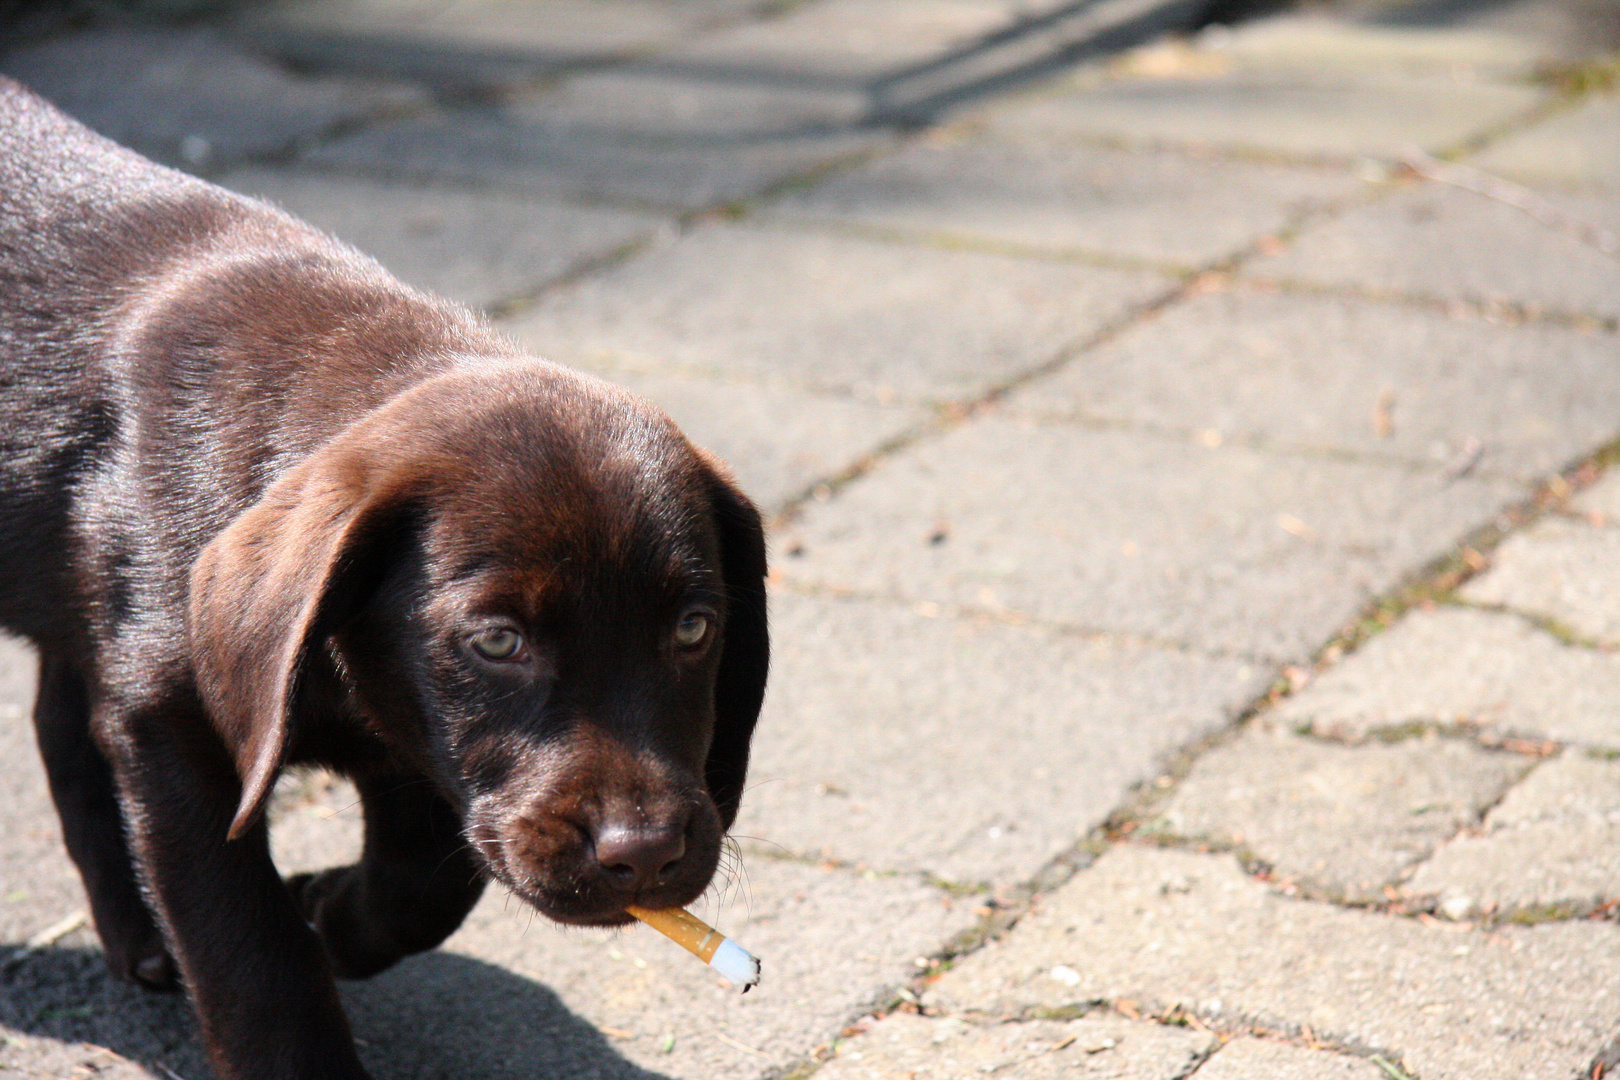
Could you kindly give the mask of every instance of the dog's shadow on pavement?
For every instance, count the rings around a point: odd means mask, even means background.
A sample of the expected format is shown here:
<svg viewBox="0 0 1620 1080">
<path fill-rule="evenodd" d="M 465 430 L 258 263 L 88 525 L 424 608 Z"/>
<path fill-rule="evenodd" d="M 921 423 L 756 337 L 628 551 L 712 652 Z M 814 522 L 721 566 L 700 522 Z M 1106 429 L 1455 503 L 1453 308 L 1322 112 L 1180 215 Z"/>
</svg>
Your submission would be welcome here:
<svg viewBox="0 0 1620 1080">
<path fill-rule="evenodd" d="M 385 1080 L 531 1080 L 535 1077 L 568 1077 L 572 1080 L 669 1080 L 627 1061 L 596 1028 L 571 1012 L 551 990 L 498 967 L 456 954 L 434 952 L 411 958 L 370 981 L 340 984 L 362 1057 L 369 1070 Z M 142 992 L 108 975 L 97 949 L 63 948 L 43 950 L 0 970 L 0 1025 L 31 1037 L 102 1047 L 143 1066 L 156 1075 L 201 1080 L 210 1077 L 189 1008 L 180 995 Z M 13 951 L 0 942 L 0 957 Z"/>
</svg>

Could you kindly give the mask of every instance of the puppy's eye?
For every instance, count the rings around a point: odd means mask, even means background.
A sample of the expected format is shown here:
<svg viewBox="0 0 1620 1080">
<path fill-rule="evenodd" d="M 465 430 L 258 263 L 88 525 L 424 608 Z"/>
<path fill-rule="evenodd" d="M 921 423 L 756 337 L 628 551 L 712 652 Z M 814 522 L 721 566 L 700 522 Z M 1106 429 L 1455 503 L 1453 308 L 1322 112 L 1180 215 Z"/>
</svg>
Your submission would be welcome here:
<svg viewBox="0 0 1620 1080">
<path fill-rule="evenodd" d="M 709 635 L 713 620 L 712 615 L 704 610 L 694 609 L 684 613 L 677 622 L 674 634 L 675 644 L 684 649 L 691 649 L 702 645 Z"/>
<path fill-rule="evenodd" d="M 505 627 L 486 630 L 474 636 L 471 640 L 472 647 L 485 659 L 493 661 L 509 661 L 517 658 L 523 650 L 524 638 L 516 631 Z"/>
</svg>

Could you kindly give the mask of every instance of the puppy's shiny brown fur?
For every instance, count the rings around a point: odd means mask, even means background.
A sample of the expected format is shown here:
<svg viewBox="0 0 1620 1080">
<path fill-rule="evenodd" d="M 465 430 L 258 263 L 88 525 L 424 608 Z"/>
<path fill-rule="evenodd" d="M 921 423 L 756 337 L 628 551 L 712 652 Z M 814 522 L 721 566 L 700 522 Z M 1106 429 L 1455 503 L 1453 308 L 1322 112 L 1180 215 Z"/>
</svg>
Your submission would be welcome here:
<svg viewBox="0 0 1620 1080">
<path fill-rule="evenodd" d="M 706 888 L 739 801 L 767 667 L 763 536 L 757 511 L 657 410 L 604 383 L 525 356 L 471 315 L 399 284 L 370 261 L 269 207 L 158 167 L 92 134 L 15 85 L 0 82 L 0 625 L 33 641 L 41 654 L 36 730 L 70 853 L 81 870 L 109 961 L 119 974 L 160 988 L 181 980 L 195 1005 L 214 1070 L 223 1078 L 362 1078 L 332 977 L 369 975 L 448 936 L 493 877 L 552 918 L 577 924 L 618 924 L 628 902 L 655 907 L 688 903 Z M 366 846 L 360 863 L 283 882 L 269 856 L 263 805 L 280 770 L 315 764 L 352 776 L 364 798 Z"/>
</svg>

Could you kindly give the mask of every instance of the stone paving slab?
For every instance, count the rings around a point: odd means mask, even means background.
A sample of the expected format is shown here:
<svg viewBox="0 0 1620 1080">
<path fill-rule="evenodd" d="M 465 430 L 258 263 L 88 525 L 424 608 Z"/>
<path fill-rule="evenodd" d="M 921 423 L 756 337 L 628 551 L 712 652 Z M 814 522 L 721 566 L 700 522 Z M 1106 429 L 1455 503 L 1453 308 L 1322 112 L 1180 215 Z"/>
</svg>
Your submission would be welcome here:
<svg viewBox="0 0 1620 1080">
<path fill-rule="evenodd" d="M 1304 883 L 1337 899 L 1353 902 L 1382 901 L 1384 889 L 1466 826 L 1473 825 L 1533 763 L 1517 754 L 1487 751 L 1468 742 L 1433 737 L 1347 747 L 1254 726 L 1237 739 L 1200 757 L 1183 783 L 1148 828 L 1238 846 L 1272 867 L 1277 879 Z"/>
<path fill-rule="evenodd" d="M 358 1037 L 372 1042 L 369 1061 L 381 1076 L 522 1078 L 549 1076 L 645 1077 L 646 1073 L 695 1080 L 777 1074 L 915 972 L 913 961 L 974 921 L 973 903 L 909 880 L 858 875 L 749 856 L 746 882 L 733 889 L 729 904 L 699 903 L 695 911 L 762 957 L 766 980 L 747 995 L 738 995 L 692 956 L 643 927 L 616 933 L 569 931 L 542 924 L 500 895 L 487 898 L 439 953 L 424 955 L 347 992 Z"/>
<path fill-rule="evenodd" d="M 986 415 L 916 449 L 846 488 L 835 502 L 810 506 L 778 546 L 777 569 L 791 582 L 1014 612 L 1085 628 L 1142 635 L 1252 656 L 1302 656 L 1406 568 L 1438 555 L 1463 530 L 1515 496 L 1510 485 L 1313 457 L 1274 455 L 1232 445 L 1215 448 L 1128 431 L 1095 430 Z"/>
<path fill-rule="evenodd" d="M 114 26 L 57 38 L 0 55 L 0 72 L 26 84 L 95 130 L 163 163 L 193 169 L 223 166 L 247 157 L 284 153 L 299 143 L 355 121 L 419 107 L 426 99 L 418 88 L 351 78 L 298 76 L 239 49 L 214 30 L 119 29 Z"/>
<path fill-rule="evenodd" d="M 1020 6 L 1000 0 L 823 0 L 797 5 L 778 18 L 750 22 L 710 35 L 670 55 L 678 62 L 792 84 L 822 87 L 863 88 L 957 49 L 966 48 L 1011 23 Z"/>
<path fill-rule="evenodd" d="M 876 147 L 885 136 L 873 131 L 829 130 L 792 135 L 651 145 L 600 137 L 588 139 L 544 121 L 528 120 L 500 106 L 472 109 L 442 110 L 372 127 L 316 148 L 306 158 L 327 167 L 359 168 L 386 175 L 485 182 L 509 188 L 631 201 L 665 207 L 698 208 L 750 198 L 789 178 Z"/>
<path fill-rule="evenodd" d="M 1098 1080 L 1181 1080 L 1217 1045 L 1210 1034 L 1110 1016 L 1090 1016 L 1065 1022 L 1044 1021 L 976 1026 L 953 1018 L 934 1019 L 903 1013 L 888 1015 L 865 1034 L 840 1046 L 840 1054 L 814 1074 L 820 1080 L 974 1080 L 989 1075 L 1017 1080 L 1082 1077 Z"/>
<path fill-rule="evenodd" d="M 181 995 L 144 992 L 107 975 L 99 945 L 88 930 L 80 930 L 0 975 L 0 1075 L 43 1080 L 78 1080 L 89 1075 L 117 1080 L 204 1080 L 211 1075 L 198 1043 L 190 1010 Z M 87 1062 L 98 1071 L 78 1068 Z"/>
<path fill-rule="evenodd" d="M 1549 43 L 1522 35 L 1469 26 L 1401 26 L 1353 21 L 1308 12 L 1252 21 L 1232 27 L 1212 27 L 1195 40 L 1195 46 L 1245 69 L 1315 72 L 1325 68 L 1352 72 L 1378 67 L 1417 74 L 1441 74 L 1460 82 L 1524 80 L 1557 55 Z"/>
<path fill-rule="evenodd" d="M 1225 1044 L 1195 1073 L 1199 1080 L 1391 1080 L 1388 1073 L 1370 1060 L 1262 1039 L 1238 1037 Z"/>
<path fill-rule="evenodd" d="M 1217 1022 L 1257 1022 L 1377 1052 L 1425 1080 L 1518 1080 L 1589 1075 L 1589 1064 L 1620 1020 L 1620 928 L 1611 923 L 1580 922 L 1468 931 L 1289 898 L 1242 873 L 1232 858 L 1122 845 L 1045 900 L 998 944 L 969 956 L 944 975 L 924 998 L 924 1005 L 1010 1015 L 1095 1000 L 1128 1000 L 1147 1011 L 1179 1004 Z"/>
<path fill-rule="evenodd" d="M 1605 525 L 1620 523 L 1620 471 L 1612 471 L 1603 475 L 1588 487 L 1578 493 L 1571 501 L 1571 509 L 1587 514 L 1594 524 Z"/>
<path fill-rule="evenodd" d="M 1168 261 L 1191 268 L 1235 254 L 1258 235 L 1279 230 L 1297 214 L 1349 193 L 1359 181 L 1342 172 L 1193 157 L 1173 152 L 1124 152 L 1097 147 L 1013 138 L 978 138 L 960 131 L 930 135 L 874 162 L 788 196 L 769 207 L 771 213 L 905 230 L 948 240 L 1010 243 L 1043 251 Z"/>
<path fill-rule="evenodd" d="M 646 141 L 651 144 L 678 146 L 684 143 L 721 149 L 772 139 L 844 130 L 849 135 L 867 110 L 864 93 L 783 84 L 776 80 L 693 69 L 674 58 L 663 56 L 654 61 L 577 76 L 547 94 L 511 104 L 515 120 L 574 138 Z"/>
<path fill-rule="evenodd" d="M 1307 231 L 1285 251 L 1247 264 L 1246 271 L 1256 277 L 1277 278 L 1450 300 L 1527 305 L 1534 308 L 1615 318 L 1620 315 L 1620 261 L 1605 255 L 1566 230 L 1552 228 L 1514 207 L 1465 190 L 1431 183 L 1409 186 Z M 1545 197 L 1567 220 L 1598 228 L 1620 229 L 1620 202 L 1573 195 L 1550 194 Z"/>
<path fill-rule="evenodd" d="M 1509 537 L 1491 556 L 1492 569 L 1464 585 L 1460 595 L 1472 602 L 1497 605 L 1550 618 L 1582 637 L 1620 645 L 1620 529 L 1601 527 L 1552 515 Z"/>
<path fill-rule="evenodd" d="M 728 224 L 697 228 L 676 243 L 547 296 L 534 311 L 510 326 L 522 341 L 562 361 L 603 370 L 671 366 L 744 376 L 790 378 L 809 386 L 846 387 L 881 403 L 899 396 L 940 399 L 974 396 L 1048 359 L 1064 347 L 1172 287 L 1163 276 L 963 251 L 947 251 L 781 228 Z"/>
<path fill-rule="evenodd" d="M 14 764 L 0 775 L 0 821 L 6 822 L 4 846 L 0 846 L 0 954 L 85 905 L 77 873 L 66 859 L 57 857 L 61 849 L 60 829 L 37 752 L 31 719 L 37 661 L 32 648 L 13 638 L 0 637 L 0 760 Z"/>
<path fill-rule="evenodd" d="M 1466 83 L 1386 72 L 1336 73 L 1330 68 L 1306 75 L 1230 69 L 1217 58 L 1198 61 L 1191 69 L 1099 82 L 1088 72 L 1075 77 L 1071 87 L 1050 89 L 1019 104 L 998 105 L 981 114 L 992 130 L 1047 140 L 1103 140 L 1116 145 L 1203 147 L 1241 153 L 1348 162 L 1367 158 L 1394 159 L 1414 145 L 1435 153 L 1525 114 L 1546 96 L 1544 92 L 1527 86 Z"/>
<path fill-rule="evenodd" d="M 1469 162 L 1481 168 L 1530 183 L 1605 194 L 1612 197 L 1620 194 L 1620 151 L 1613 133 L 1620 128 L 1620 94 L 1594 95 L 1578 107 L 1492 145 Z"/>
<path fill-rule="evenodd" d="M 1391 629 L 1380 634 L 1267 716 L 1267 722 L 1286 726 L 1308 725 L 1320 734 L 1350 738 L 1413 723 L 1468 723 L 1533 738 L 1563 740 L 1602 747 L 1620 747 L 1620 656 L 1567 645 L 1515 615 L 1454 608 L 1412 612 Z"/>
<path fill-rule="evenodd" d="M 837 475 L 903 432 L 923 423 L 933 414 L 922 406 L 900 403 L 886 405 L 834 393 L 817 393 L 778 379 L 725 379 L 682 371 L 636 370 L 579 363 L 640 394 L 665 409 L 694 443 L 714 453 L 728 464 L 742 489 L 765 511 L 774 512 L 828 477 Z M 530 344 L 543 354 L 551 351 L 548 339 L 531 335 Z"/>
<path fill-rule="evenodd" d="M 0 1042 L 0 1069 L 11 1080 L 60 1080 L 64 1077 L 95 1077 L 99 1080 L 159 1080 L 159 1075 L 107 1048 L 85 1043 L 65 1043 L 51 1039 L 8 1034 Z"/>
<path fill-rule="evenodd" d="M 383 184 L 373 180 L 253 168 L 234 171 L 217 180 L 226 187 L 266 199 L 371 255 L 408 283 L 477 307 L 529 292 L 587 260 L 602 257 L 670 227 L 664 217 L 626 210 L 564 203 L 490 191 Z"/>
<path fill-rule="evenodd" d="M 775 674 L 769 690 L 737 834 L 750 852 L 792 852 L 891 871 L 921 872 L 965 883 L 1023 881 L 1097 825 L 1137 782 L 1179 745 L 1217 729 L 1264 688 L 1270 672 L 1258 665 L 983 620 L 930 617 L 897 605 L 796 595 L 779 589 L 772 596 Z M 986 681 L 987 670 L 1018 676 Z"/>
<path fill-rule="evenodd" d="M 1441 913 L 1464 919 L 1482 911 L 1507 912 L 1583 911 L 1620 897 L 1620 763 L 1607 759 L 1593 759 L 1578 751 L 1568 751 L 1542 764 L 1489 813 L 1480 834 L 1459 836 L 1419 867 L 1403 890 L 1409 895 L 1435 897 Z"/>
<path fill-rule="evenodd" d="M 253 40 L 266 42 L 287 58 L 307 65 L 378 71 L 440 84 L 498 86 L 521 83 L 571 65 L 633 56 L 676 40 L 702 26 L 747 13 L 752 0 L 683 0 L 679 3 L 644 0 L 545 0 L 544 7 L 522 0 L 285 0 L 243 8 L 235 18 L 236 29 Z"/>
<path fill-rule="evenodd" d="M 1240 288 L 1199 295 L 1130 330 L 1008 400 L 1010 410 L 1142 425 L 1217 438 L 1411 460 L 1450 469 L 1467 467 L 1529 480 L 1557 470 L 1612 434 L 1620 410 L 1620 346 L 1612 335 L 1533 325 L 1507 327 L 1464 313 L 1452 314 L 1337 298 L 1257 293 Z"/>
</svg>

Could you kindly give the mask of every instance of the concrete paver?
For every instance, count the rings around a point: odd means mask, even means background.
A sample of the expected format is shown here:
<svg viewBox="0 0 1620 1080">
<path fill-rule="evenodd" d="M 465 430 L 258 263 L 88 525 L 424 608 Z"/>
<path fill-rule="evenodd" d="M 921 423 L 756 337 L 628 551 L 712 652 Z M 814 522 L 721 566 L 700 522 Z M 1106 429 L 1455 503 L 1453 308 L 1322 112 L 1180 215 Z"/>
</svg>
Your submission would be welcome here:
<svg viewBox="0 0 1620 1080">
<path fill-rule="evenodd" d="M 1363 463 L 1265 454 L 1242 446 L 1216 447 L 1131 433 L 987 416 L 927 444 L 845 489 L 835 502 L 810 506 L 778 550 L 803 552 L 778 559 L 779 571 L 792 582 L 1019 613 L 1086 628 L 1150 636 L 1253 656 L 1292 657 L 1318 645 L 1326 627 L 1337 627 L 1404 568 L 1434 556 L 1468 523 L 1488 516 L 1512 497 L 1512 486 L 1473 479 L 1455 480 Z"/>
<path fill-rule="evenodd" d="M 1609 434 L 1620 411 L 1620 374 L 1612 335 L 1538 325 L 1505 327 L 1465 313 L 1446 314 L 1338 298 L 1259 293 L 1240 288 L 1198 295 L 1120 336 L 1010 399 L 1009 409 L 1197 433 L 1206 438 L 1406 460 L 1532 479 L 1561 468 Z"/>
<path fill-rule="evenodd" d="M 1133 146 L 1174 145 L 1299 159 L 1353 162 L 1365 158 L 1396 158 L 1413 145 L 1436 153 L 1479 131 L 1521 117 L 1543 99 L 1544 93 L 1530 87 L 1485 83 L 1459 85 L 1450 79 L 1375 72 L 1352 76 L 1327 69 L 1306 75 L 1282 70 L 1238 71 L 1218 56 L 1188 62 L 1187 69 L 1101 82 L 1083 78 L 1068 92 L 1047 91 L 1018 107 L 999 108 L 986 118 L 991 129 L 1047 139 L 1098 140 Z"/>
<path fill-rule="evenodd" d="M 1597 524 L 1612 524 L 1620 522 L 1620 473 L 1612 472 L 1604 475 L 1591 485 L 1578 493 L 1571 502 L 1572 509 L 1585 513 Z"/>
<path fill-rule="evenodd" d="M 7 52 L 0 60 L 0 72 L 28 85 L 97 131 L 163 163 L 194 169 L 227 165 L 246 157 L 284 153 L 298 143 L 359 120 L 419 106 L 426 100 L 419 88 L 358 78 L 295 75 L 233 46 L 221 33 L 204 28 L 180 32 L 110 27 Z"/>
<path fill-rule="evenodd" d="M 1539 739 L 1564 740 L 1607 748 L 1620 745 L 1620 657 L 1567 645 L 1515 615 L 1443 608 L 1410 613 L 1400 624 L 1368 641 L 1360 650 L 1269 714 L 1268 721 L 1284 726 L 1308 725 L 1321 734 L 1355 738 L 1381 729 L 1416 723 L 1463 723 Z"/>
<path fill-rule="evenodd" d="M 1600 192 L 1612 197 L 1620 193 L 1620 149 L 1616 149 L 1613 133 L 1620 128 L 1620 94 L 1597 95 L 1566 113 L 1490 146 L 1471 163 L 1496 173 L 1540 186 Z"/>
<path fill-rule="evenodd" d="M 1532 761 L 1515 754 L 1487 751 L 1465 742 L 1432 737 L 1347 747 L 1254 727 L 1237 739 L 1202 756 L 1150 828 L 1237 846 L 1272 867 L 1277 879 L 1302 882 L 1337 899 L 1353 902 L 1380 902 L 1383 890 L 1461 829 L 1475 823 L 1529 767 Z"/>
<path fill-rule="evenodd" d="M 665 207 L 696 208 L 749 198 L 794 175 L 874 147 L 882 141 L 881 133 L 845 130 L 819 130 L 758 139 L 704 140 L 654 144 L 599 135 L 591 138 L 510 107 L 493 106 L 472 110 L 439 110 L 368 128 L 313 149 L 307 159 L 322 166 L 364 170 L 383 175 L 493 182 L 516 189 L 616 199 Z"/>
<path fill-rule="evenodd" d="M 1334 1080 L 1389 1080 L 1389 1073 L 1373 1062 L 1366 1059 L 1305 1048 L 1267 1040 L 1239 1037 L 1224 1045 L 1196 1074 L 1200 1080 Z"/>
<path fill-rule="evenodd" d="M 1109 1016 L 1091 1016 L 1064 1022 L 1044 1021 L 979 1026 L 951 1018 L 936 1019 L 896 1012 L 882 1020 L 871 1031 L 843 1045 L 842 1053 L 815 1075 L 824 1080 L 975 1080 L 988 1074 L 1018 1080 L 1082 1077 L 1100 1080 L 1180 1080 L 1217 1044 L 1212 1035 Z"/>
<path fill-rule="evenodd" d="M 1492 569 L 1467 583 L 1460 593 L 1468 601 L 1498 605 L 1552 619 L 1579 635 L 1611 644 L 1620 643 L 1620 571 L 1615 570 L 1620 552 L 1620 529 L 1596 526 L 1560 517 L 1548 517 L 1506 540 L 1492 555 Z"/>
<path fill-rule="evenodd" d="M 738 832 L 749 852 L 789 851 L 890 870 L 919 872 L 967 883 L 989 880 L 1001 886 L 1025 879 L 1099 823 L 1132 779 L 1148 773 L 1178 745 L 1215 730 L 1262 689 L 1267 674 L 1260 666 L 1124 642 L 1094 640 L 986 619 L 965 621 L 891 604 L 795 595 L 780 589 L 772 598 L 777 659 Z M 1019 678 L 985 682 L 984 671 L 1020 672 Z"/>
<path fill-rule="evenodd" d="M 835 476 L 909 430 L 927 422 L 933 413 L 924 406 L 903 402 L 883 404 L 840 393 L 815 393 L 782 379 L 734 379 L 697 372 L 665 371 L 576 362 L 574 366 L 591 370 L 642 395 L 665 409 L 694 443 L 718 455 L 728 465 L 746 492 L 764 509 L 773 512 L 830 476 Z M 543 356 L 554 351 L 543 336 L 531 336 L 529 345 Z"/>
<path fill-rule="evenodd" d="M 660 367 L 795 378 L 801 385 L 846 387 L 881 402 L 900 396 L 936 400 L 975 396 L 1049 359 L 1061 349 L 1172 287 L 1171 280 L 1155 274 L 1011 258 L 1006 255 L 922 248 L 778 227 L 727 224 L 696 229 L 673 244 L 545 297 L 533 312 L 510 324 L 518 337 L 562 361 L 601 369 Z"/>
<path fill-rule="evenodd" d="M 753 856 L 727 903 L 699 902 L 692 909 L 761 957 L 774 990 L 739 995 L 683 950 L 643 927 L 615 933 L 572 931 L 541 924 L 512 899 L 488 896 L 439 952 L 408 960 L 389 974 L 346 988 L 358 1036 L 371 1043 L 370 1060 L 379 1076 L 475 1076 L 517 1080 L 541 1076 L 665 1076 L 692 1080 L 777 1075 L 830 1033 L 881 1002 L 880 996 L 916 970 L 913 961 L 974 921 L 973 902 L 906 878 L 866 877 Z"/>
<path fill-rule="evenodd" d="M 88 930 L 79 930 L 0 975 L 0 1074 L 44 1080 L 110 1075 L 115 1080 L 170 1080 L 169 1073 L 188 1078 L 207 1078 L 210 1074 L 196 1039 L 189 1009 L 180 995 L 146 993 L 106 976 L 100 949 Z M 103 1073 L 79 1068 L 86 1062 Z"/>
<path fill-rule="evenodd" d="M 269 43 L 288 58 L 304 64 L 379 71 L 438 84 L 500 86 L 523 83 L 570 65 L 632 55 L 677 40 L 699 28 L 747 12 L 750 0 L 687 0 L 679 4 L 642 0 L 546 0 L 541 18 L 533 4 L 508 0 L 284 0 L 278 3 L 251 6 L 236 13 L 235 28 L 250 39 Z"/>
<path fill-rule="evenodd" d="M 1515 207 L 1466 190 L 1431 183 L 1409 187 L 1311 230 L 1275 256 L 1255 260 L 1247 269 L 1252 275 L 1423 297 L 1490 304 L 1517 304 L 1548 310 L 1613 318 L 1620 316 L 1620 261 L 1603 254 L 1566 229 L 1551 227 Z M 1568 224 L 1620 230 L 1620 204 L 1587 196 L 1557 193 L 1544 196 Z"/>
<path fill-rule="evenodd" d="M 924 1003 L 1004 1015 L 1092 1000 L 1129 1000 L 1146 1011 L 1178 1004 L 1203 1016 L 1256 1023 L 1376 1052 L 1426 1080 L 1499 1080 L 1571 1076 L 1584 1069 L 1613 1031 L 1620 980 L 1620 932 L 1613 924 L 1584 922 L 1457 932 L 1446 927 L 1290 898 L 1243 874 L 1231 857 L 1121 846 L 1048 898 L 1001 942 L 962 961 L 939 980 Z"/>
<path fill-rule="evenodd" d="M 1620 897 L 1620 764 L 1606 758 L 1594 759 L 1578 751 L 1568 751 L 1542 764 L 1490 812 L 1479 835 L 1459 835 L 1420 866 L 1403 888 L 1408 895 L 1436 897 L 1441 911 L 1455 917 L 1515 910 L 1535 915 L 1566 909 L 1580 913 Z"/>
<path fill-rule="evenodd" d="M 1231 255 L 1259 235 L 1280 229 L 1302 212 L 1348 194 L 1359 181 L 1343 172 L 1194 157 L 1172 152 L 1124 152 L 1107 148 L 1013 138 L 982 138 L 944 132 L 783 199 L 772 207 L 772 212 L 914 232 L 948 241 L 1006 242 L 1047 251 L 1166 261 L 1193 268 Z"/>
<path fill-rule="evenodd" d="M 955 49 L 964 48 L 1012 22 L 1021 5 L 1000 0 L 827 0 L 797 6 L 778 18 L 747 23 L 707 37 L 672 55 L 679 61 L 777 79 L 782 83 L 864 88 L 881 79 L 902 73 L 911 65 L 929 62 Z"/>
<path fill-rule="evenodd" d="M 1221 57 L 1237 68 L 1257 70 L 1286 70 L 1309 73 L 1325 68 L 1345 72 L 1375 68 L 1415 74 L 1444 75 L 1458 81 L 1522 81 L 1534 75 L 1541 66 L 1558 58 L 1558 49 L 1545 40 L 1476 26 L 1391 26 L 1369 21 L 1356 21 L 1306 12 L 1225 27 L 1210 27 L 1197 41 L 1204 52 Z"/>
<path fill-rule="evenodd" d="M 477 307 L 527 293 L 588 260 L 604 257 L 630 244 L 652 237 L 668 226 L 663 217 L 621 209 L 581 206 L 496 192 L 387 185 L 370 180 L 254 168 L 232 171 L 217 181 L 237 191 L 267 199 L 371 255 L 406 282 Z"/>
<path fill-rule="evenodd" d="M 866 95 L 859 91 L 799 85 L 794 81 L 710 71 L 700 65 L 683 63 L 678 54 L 664 54 L 656 61 L 583 74 L 543 96 L 513 106 L 512 115 L 520 121 L 572 138 L 646 142 L 654 146 L 676 147 L 685 144 L 717 151 L 772 139 L 851 129 L 867 111 Z"/>
</svg>

